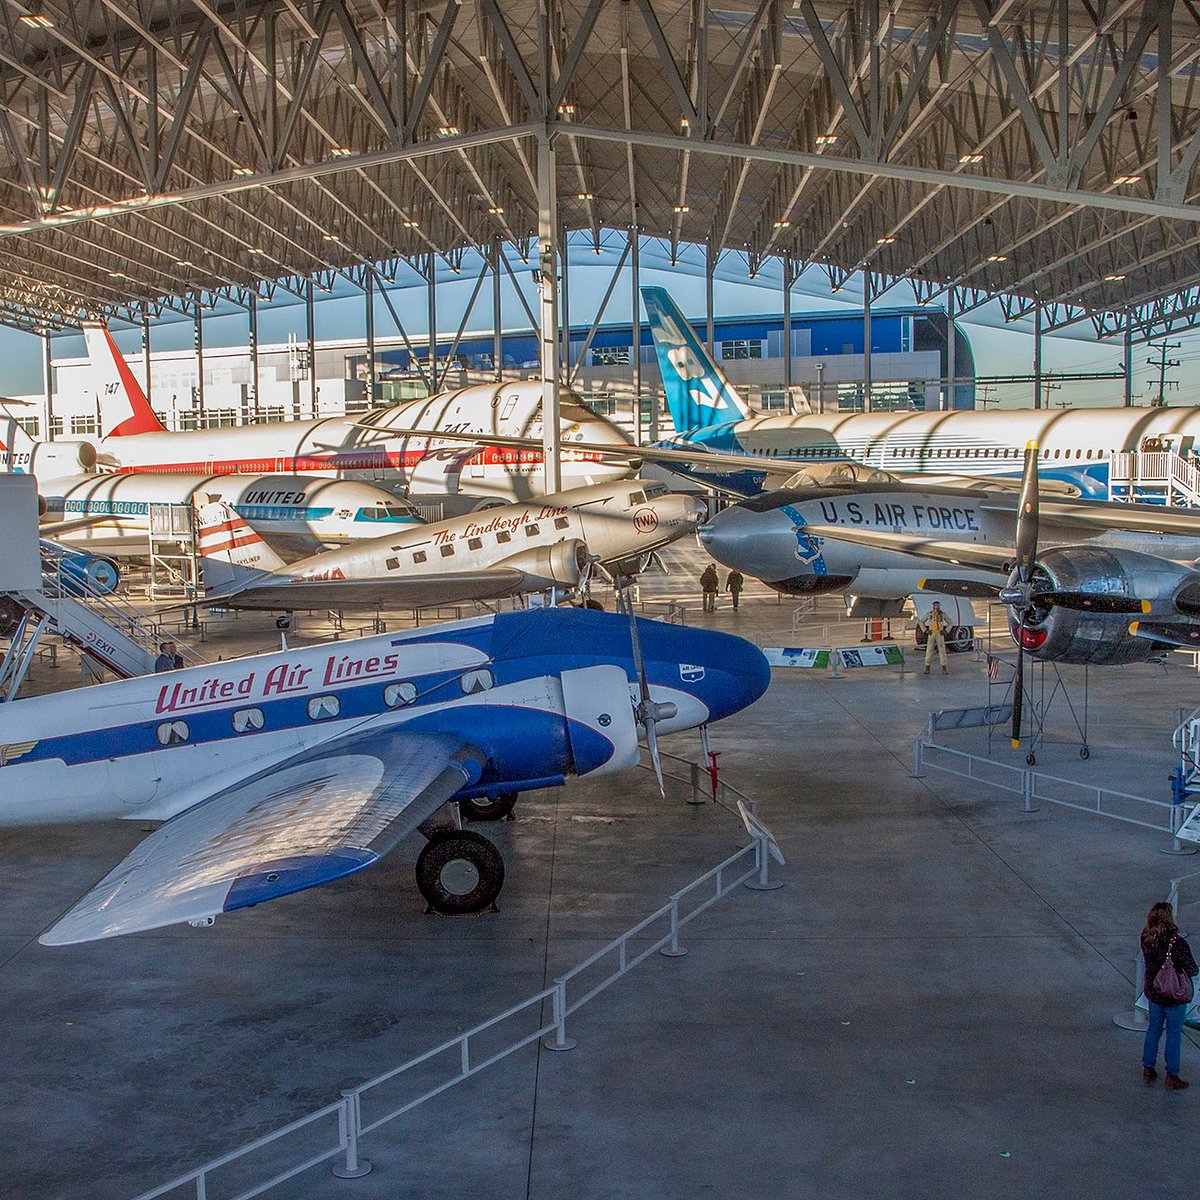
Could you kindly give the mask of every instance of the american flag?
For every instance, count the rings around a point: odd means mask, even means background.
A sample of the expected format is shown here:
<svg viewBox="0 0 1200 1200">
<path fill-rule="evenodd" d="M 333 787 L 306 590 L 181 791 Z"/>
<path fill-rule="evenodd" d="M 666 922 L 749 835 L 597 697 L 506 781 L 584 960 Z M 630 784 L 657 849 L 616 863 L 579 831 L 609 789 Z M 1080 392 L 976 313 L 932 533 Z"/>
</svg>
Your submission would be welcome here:
<svg viewBox="0 0 1200 1200">
<path fill-rule="evenodd" d="M 986 670 L 988 677 L 991 682 L 996 682 L 999 676 L 1001 659 L 988 653 L 986 657 Z"/>
</svg>

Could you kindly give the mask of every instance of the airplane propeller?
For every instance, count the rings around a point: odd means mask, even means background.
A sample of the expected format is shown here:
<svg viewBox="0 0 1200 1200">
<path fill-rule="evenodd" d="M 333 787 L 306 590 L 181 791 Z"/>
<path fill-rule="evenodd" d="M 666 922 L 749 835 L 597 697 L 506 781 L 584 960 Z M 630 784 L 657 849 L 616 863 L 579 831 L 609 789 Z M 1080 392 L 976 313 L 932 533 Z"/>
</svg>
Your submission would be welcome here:
<svg viewBox="0 0 1200 1200">
<path fill-rule="evenodd" d="M 665 800 L 665 785 L 657 742 L 656 725 L 659 720 L 670 719 L 677 715 L 678 708 L 672 701 L 657 702 L 652 699 L 632 601 L 628 594 L 629 576 L 615 575 L 614 582 L 618 601 L 626 610 L 630 624 L 630 637 L 633 660 L 638 681 L 640 700 L 634 707 L 635 717 L 645 730 L 647 747 L 658 784 L 661 797 Z"/>
<path fill-rule="evenodd" d="M 1149 602 L 1128 597 L 1055 588 L 1047 585 L 1050 581 L 1048 573 L 1037 562 L 1039 527 L 1039 488 L 1037 443 L 1032 441 L 1027 444 L 1015 535 L 1016 571 L 1008 585 L 999 591 L 998 598 L 1012 609 L 1017 618 L 1018 628 L 1017 646 L 1018 652 L 1013 692 L 1012 746 L 1019 749 L 1024 695 L 1023 688 L 1024 662 L 1028 628 L 1036 609 L 1054 606 L 1070 609 L 1102 613 L 1144 613 L 1150 610 Z"/>
</svg>

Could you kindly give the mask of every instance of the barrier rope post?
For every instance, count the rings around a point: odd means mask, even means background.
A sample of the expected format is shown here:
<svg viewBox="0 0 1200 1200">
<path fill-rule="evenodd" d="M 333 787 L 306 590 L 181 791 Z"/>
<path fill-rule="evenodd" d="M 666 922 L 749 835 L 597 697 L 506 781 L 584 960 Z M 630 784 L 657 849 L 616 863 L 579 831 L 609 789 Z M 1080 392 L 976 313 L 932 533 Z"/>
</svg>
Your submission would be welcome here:
<svg viewBox="0 0 1200 1200">
<path fill-rule="evenodd" d="M 577 1041 L 566 1034 L 566 984 L 564 979 L 557 979 L 552 995 L 553 1017 L 555 1025 L 554 1036 L 545 1040 L 543 1044 L 546 1049 L 553 1051 L 567 1051 L 577 1047 Z"/>
<path fill-rule="evenodd" d="M 918 735 L 913 742 L 913 768 L 911 774 L 911 778 L 924 778 L 922 757 L 923 745 L 923 735 Z"/>
<path fill-rule="evenodd" d="M 1033 803 L 1034 797 L 1034 772 L 1026 769 L 1022 778 L 1023 813 L 1032 814 L 1040 811 L 1039 807 Z"/>
<path fill-rule="evenodd" d="M 346 1179 L 360 1178 L 371 1172 L 372 1164 L 367 1160 L 359 1157 L 358 1148 L 361 1125 L 360 1097 L 358 1091 L 344 1089 L 338 1115 L 339 1125 L 339 1140 L 344 1152 L 344 1160 L 333 1165 L 332 1172 L 335 1177 Z"/>
<path fill-rule="evenodd" d="M 775 890 L 783 886 L 783 882 L 768 879 L 768 869 L 770 856 L 767 838 L 756 830 L 751 830 L 755 848 L 755 857 L 758 873 L 756 878 L 746 881 L 744 886 L 751 890 L 766 891 Z"/>
<path fill-rule="evenodd" d="M 701 785 L 700 781 L 702 769 L 698 762 L 693 761 L 689 763 L 691 779 L 691 794 L 687 802 L 691 804 L 705 804 L 707 801 L 701 790 Z"/>
<path fill-rule="evenodd" d="M 671 898 L 670 918 L 671 926 L 670 941 L 668 945 L 660 949 L 660 955 L 667 957 L 682 957 L 688 953 L 687 949 L 679 946 L 678 942 L 679 922 L 679 912 L 678 907 L 679 897 L 676 893 Z"/>
<path fill-rule="evenodd" d="M 1113 1021 L 1120 1028 L 1137 1032 L 1145 1032 L 1149 1022 L 1149 1011 L 1138 1006 L 1144 991 L 1144 959 L 1139 949 L 1135 961 L 1135 991 L 1131 1010 L 1124 1010 L 1114 1015 Z"/>
</svg>

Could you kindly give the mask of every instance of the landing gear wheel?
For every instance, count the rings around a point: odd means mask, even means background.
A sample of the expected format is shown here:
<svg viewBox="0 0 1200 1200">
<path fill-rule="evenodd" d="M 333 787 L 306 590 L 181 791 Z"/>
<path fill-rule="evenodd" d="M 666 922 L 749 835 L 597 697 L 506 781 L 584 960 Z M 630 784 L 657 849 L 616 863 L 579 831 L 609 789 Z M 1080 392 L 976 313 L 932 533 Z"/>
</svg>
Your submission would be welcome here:
<svg viewBox="0 0 1200 1200">
<path fill-rule="evenodd" d="M 1080 749 L 1079 754 L 1081 759 L 1086 760 L 1090 758 L 1090 749 L 1087 745 L 1083 745 Z"/>
<path fill-rule="evenodd" d="M 1036 756 L 1033 752 L 1029 752 L 1026 757 L 1026 763 L 1030 766 L 1034 766 L 1036 763 Z"/>
<path fill-rule="evenodd" d="M 460 811 L 464 819 L 476 821 L 494 821 L 509 818 L 515 806 L 519 793 L 501 793 L 492 799 L 484 797 L 459 801 Z"/>
<path fill-rule="evenodd" d="M 504 883 L 504 863 L 499 851 L 487 838 L 475 832 L 454 830 L 436 834 L 422 850 L 416 863 L 416 883 L 430 910 L 450 915 L 478 913 L 492 906 Z"/>
</svg>

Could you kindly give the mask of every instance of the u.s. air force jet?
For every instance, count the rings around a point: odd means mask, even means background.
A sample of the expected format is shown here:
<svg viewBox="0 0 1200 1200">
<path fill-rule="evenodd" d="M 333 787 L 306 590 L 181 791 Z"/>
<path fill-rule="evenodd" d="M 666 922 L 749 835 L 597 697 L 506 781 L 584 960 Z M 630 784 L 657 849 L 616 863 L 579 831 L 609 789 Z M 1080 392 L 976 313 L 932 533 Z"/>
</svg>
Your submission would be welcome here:
<svg viewBox="0 0 1200 1200">
<path fill-rule="evenodd" d="M 493 843 L 477 833 L 430 821 L 444 805 L 559 785 L 571 777 L 619 772 L 638 763 L 640 733 L 654 749 L 656 735 L 712 723 L 753 703 L 769 684 L 769 666 L 754 645 L 733 636 L 577 609 L 549 609 L 503 614 L 401 633 L 211 664 L 0 705 L 0 826 L 121 818 L 166 821 L 40 938 L 48 946 L 82 942 L 183 922 L 211 924 L 216 915 L 306 889 L 368 868 L 418 828 L 430 838 L 417 861 L 417 884 L 431 906 L 445 912 L 477 912 L 491 906 L 503 883 L 504 865 Z"/>
<path fill-rule="evenodd" d="M 232 607 L 270 609 L 414 607 L 441 602 L 493 598 L 521 592 L 578 586 L 592 559 L 633 574 L 651 552 L 695 529 L 707 510 L 696 498 L 671 494 L 662 484 L 633 479 L 557 493 L 529 503 L 499 506 L 464 516 L 396 532 L 288 564 L 224 503 L 200 509 L 200 542 L 206 599 Z"/>
</svg>

